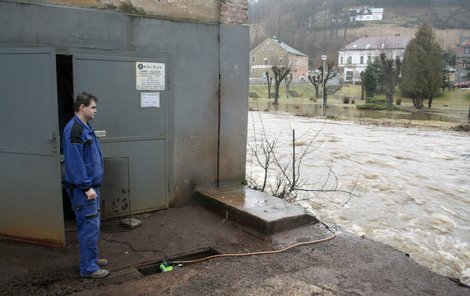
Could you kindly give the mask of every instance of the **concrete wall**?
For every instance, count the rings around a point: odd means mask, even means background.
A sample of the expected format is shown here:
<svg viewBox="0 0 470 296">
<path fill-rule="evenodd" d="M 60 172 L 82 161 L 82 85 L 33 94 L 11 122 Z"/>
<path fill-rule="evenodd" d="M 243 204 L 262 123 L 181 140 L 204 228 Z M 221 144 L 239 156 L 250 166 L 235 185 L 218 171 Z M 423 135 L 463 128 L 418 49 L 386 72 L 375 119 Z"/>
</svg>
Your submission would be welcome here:
<svg viewBox="0 0 470 296">
<path fill-rule="evenodd" d="M 231 25 L 221 25 L 220 43 L 221 45 L 220 55 L 221 65 L 221 118 L 220 169 L 220 180 L 227 180 L 234 179 L 239 180 L 244 180 L 246 159 L 248 102 L 247 96 L 248 92 L 249 54 L 249 34 L 248 27 L 235 26 Z M 235 36 L 239 36 L 239 38 L 232 38 Z"/>
<path fill-rule="evenodd" d="M 28 2 L 38 2 L 78 7 L 107 9 L 108 10 L 118 10 L 123 12 L 151 16 L 156 16 L 175 19 L 186 20 L 191 20 L 204 22 L 217 23 L 219 22 L 228 24 L 232 23 L 241 24 L 245 24 L 247 20 L 248 0 L 150 0 L 37 0 Z"/>
<path fill-rule="evenodd" d="M 116 10 L 124 12 L 143 15 L 164 17 L 174 19 L 191 20 L 216 23 L 219 19 L 219 0 L 130 0 L 40 0 L 28 2 L 39 2 L 89 8 L 97 8 L 111 10 Z"/>
<path fill-rule="evenodd" d="M 110 55 L 125 52 L 165 53 L 170 56 L 172 73 L 170 84 L 174 101 L 170 103 L 170 114 L 169 135 L 172 145 L 171 205 L 181 205 L 191 199 L 195 186 L 208 183 L 214 184 L 217 178 L 218 104 L 219 70 L 221 77 L 221 104 L 220 121 L 221 125 L 220 150 L 220 180 L 244 180 L 245 163 L 247 111 L 249 35 L 247 27 L 228 24 L 224 25 L 177 21 L 137 16 L 114 11 L 78 8 L 63 6 L 21 3 L 0 0 L 0 47 L 55 47 L 59 53 L 74 49 L 107 50 Z"/>
</svg>

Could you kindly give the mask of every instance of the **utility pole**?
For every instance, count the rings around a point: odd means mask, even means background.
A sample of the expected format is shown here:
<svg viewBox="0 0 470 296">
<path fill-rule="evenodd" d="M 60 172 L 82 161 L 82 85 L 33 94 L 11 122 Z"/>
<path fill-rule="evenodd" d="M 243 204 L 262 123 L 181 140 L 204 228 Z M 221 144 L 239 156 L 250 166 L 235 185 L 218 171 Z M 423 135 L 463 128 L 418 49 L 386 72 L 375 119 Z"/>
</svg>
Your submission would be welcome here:
<svg viewBox="0 0 470 296">
<path fill-rule="evenodd" d="M 326 65 L 327 55 L 322 55 L 321 58 L 323 62 L 322 75 L 322 81 L 323 89 L 322 96 L 321 115 L 324 116 L 325 95 L 326 89 L 326 80 L 325 73 Z"/>
</svg>

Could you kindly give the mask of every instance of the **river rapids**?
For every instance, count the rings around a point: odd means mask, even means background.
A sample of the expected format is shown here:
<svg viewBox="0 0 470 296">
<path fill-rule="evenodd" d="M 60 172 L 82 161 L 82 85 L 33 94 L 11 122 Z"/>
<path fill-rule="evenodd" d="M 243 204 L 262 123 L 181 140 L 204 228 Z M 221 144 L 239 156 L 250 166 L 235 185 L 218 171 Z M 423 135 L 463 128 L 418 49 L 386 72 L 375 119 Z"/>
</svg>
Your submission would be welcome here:
<svg viewBox="0 0 470 296">
<path fill-rule="evenodd" d="M 412 259 L 438 273 L 456 279 L 470 286 L 470 137 L 467 133 L 419 128 L 389 127 L 370 125 L 362 125 L 346 121 L 333 121 L 316 118 L 297 117 L 287 113 L 269 113 L 250 111 L 249 115 L 246 177 L 260 186 L 263 182 L 264 170 L 258 163 L 257 159 L 263 161 L 262 143 L 274 143 L 274 152 L 278 161 L 290 177 L 291 171 L 293 146 L 296 151 L 296 162 L 301 163 L 299 173 L 303 189 L 323 189 L 325 192 L 297 192 L 296 201 L 322 220 L 338 226 L 347 231 L 384 243 L 409 254 Z M 281 171 L 272 161 L 269 171 L 267 193 L 274 186 Z M 291 135 L 295 129 L 295 146 Z"/>
</svg>

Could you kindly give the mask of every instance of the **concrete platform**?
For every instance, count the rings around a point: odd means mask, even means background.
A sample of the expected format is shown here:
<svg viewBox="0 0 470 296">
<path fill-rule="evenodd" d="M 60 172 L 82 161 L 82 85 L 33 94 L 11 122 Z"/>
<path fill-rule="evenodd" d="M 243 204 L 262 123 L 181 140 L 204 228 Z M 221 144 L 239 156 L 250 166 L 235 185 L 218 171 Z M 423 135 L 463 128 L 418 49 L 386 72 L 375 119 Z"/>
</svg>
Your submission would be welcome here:
<svg viewBox="0 0 470 296">
<path fill-rule="evenodd" d="M 240 184 L 224 184 L 219 187 L 211 186 L 201 187 L 197 189 L 196 198 L 197 202 L 206 208 L 230 220 L 252 229 L 261 234 L 270 235 L 274 233 L 299 227 L 314 222 L 319 222 L 316 217 L 306 212 L 304 208 L 287 202 L 281 199 L 272 196 L 266 193 L 250 189 Z"/>
</svg>

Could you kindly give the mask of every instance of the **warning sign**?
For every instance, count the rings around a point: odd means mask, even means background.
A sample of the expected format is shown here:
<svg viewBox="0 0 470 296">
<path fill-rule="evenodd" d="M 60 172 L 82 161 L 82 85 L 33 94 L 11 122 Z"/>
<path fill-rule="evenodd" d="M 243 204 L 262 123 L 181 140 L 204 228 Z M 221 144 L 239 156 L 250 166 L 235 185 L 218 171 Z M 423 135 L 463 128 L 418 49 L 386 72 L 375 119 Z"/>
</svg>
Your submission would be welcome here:
<svg viewBox="0 0 470 296">
<path fill-rule="evenodd" d="M 165 64 L 163 63 L 136 62 L 136 90 L 153 91 L 158 91 L 165 90 Z"/>
</svg>

